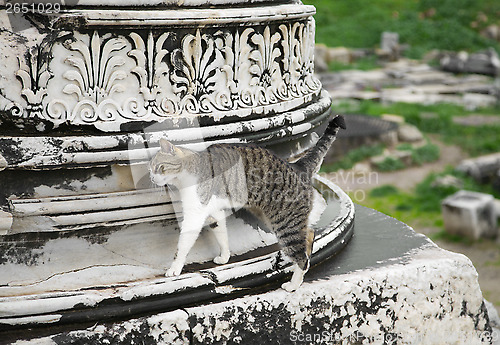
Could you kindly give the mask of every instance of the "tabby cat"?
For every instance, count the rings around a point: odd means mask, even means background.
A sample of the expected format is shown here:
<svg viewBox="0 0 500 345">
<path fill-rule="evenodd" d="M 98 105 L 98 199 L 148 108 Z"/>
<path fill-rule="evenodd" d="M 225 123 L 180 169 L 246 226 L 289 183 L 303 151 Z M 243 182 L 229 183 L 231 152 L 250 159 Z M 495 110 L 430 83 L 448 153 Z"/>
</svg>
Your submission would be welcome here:
<svg viewBox="0 0 500 345">
<path fill-rule="evenodd" d="M 151 181 L 160 186 L 168 185 L 178 188 L 183 211 L 183 218 L 180 225 L 180 236 L 174 261 L 165 276 L 175 276 L 180 274 L 188 254 L 199 235 L 202 228 L 207 221 L 213 224 L 212 229 L 220 248 L 220 255 L 213 260 L 218 264 L 228 263 L 230 256 L 225 218 L 227 210 L 244 207 L 260 219 L 277 237 L 283 253 L 295 262 L 292 279 L 281 287 L 288 291 L 294 291 L 301 285 L 304 275 L 309 268 L 314 237 L 310 217 L 313 201 L 312 175 L 317 172 L 324 157 L 335 138 L 339 128 L 345 128 L 343 116 L 336 115 L 330 122 L 324 134 L 313 148 L 309 149 L 296 163 L 289 163 L 264 148 L 249 144 L 215 144 L 200 152 L 176 146 L 164 139 L 159 140 L 161 148 L 150 162 Z"/>
</svg>

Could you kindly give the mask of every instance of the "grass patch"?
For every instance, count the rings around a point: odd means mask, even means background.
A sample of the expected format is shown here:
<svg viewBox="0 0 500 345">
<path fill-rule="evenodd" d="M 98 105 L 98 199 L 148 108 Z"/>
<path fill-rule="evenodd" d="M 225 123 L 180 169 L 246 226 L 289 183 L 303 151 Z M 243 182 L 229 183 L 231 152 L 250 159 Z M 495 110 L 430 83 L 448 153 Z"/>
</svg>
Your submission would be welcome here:
<svg viewBox="0 0 500 345">
<path fill-rule="evenodd" d="M 474 240 L 467 237 L 461 236 L 454 234 L 450 234 L 445 231 L 446 230 L 442 230 L 438 232 L 429 236 L 434 241 L 444 241 L 454 243 L 460 243 L 468 245 L 474 244 Z"/>
<path fill-rule="evenodd" d="M 338 1 L 326 0 L 305 0 L 304 3 L 314 5 L 318 11 L 315 16 L 316 24 L 316 41 L 331 46 L 344 46 L 354 48 L 376 48 L 379 44 L 382 31 L 390 31 L 399 33 L 401 43 L 410 44 L 410 49 L 405 53 L 410 57 L 419 58 L 426 52 L 432 49 L 477 51 L 491 46 L 500 51 L 498 42 L 484 38 L 479 34 L 482 29 L 496 21 L 496 15 L 500 10 L 500 3 L 496 0 L 422 0 L 418 1 L 390 0 L 367 1 L 363 0 Z"/>
<path fill-rule="evenodd" d="M 414 147 L 410 144 L 405 143 L 398 145 L 397 149 L 400 151 L 406 151 L 410 152 L 411 156 L 411 165 L 420 165 L 438 160 L 440 155 L 440 151 L 438 146 L 431 143 L 427 142 L 424 146 Z M 392 156 L 388 156 L 380 162 L 376 163 L 375 165 L 378 171 L 386 172 L 390 171 L 394 171 L 404 169 L 407 167 L 404 162 L 400 159 L 396 157 Z"/>
<path fill-rule="evenodd" d="M 420 165 L 438 160 L 440 156 L 440 151 L 438 146 L 430 143 L 425 144 L 427 145 L 411 149 L 412 155 L 412 160 L 414 164 Z"/>
<path fill-rule="evenodd" d="M 388 156 L 380 162 L 377 162 L 375 165 L 377 169 L 378 170 L 384 172 L 394 171 L 399 170 L 406 168 L 405 164 L 399 159 L 394 157 Z"/>
<path fill-rule="evenodd" d="M 384 186 L 377 187 L 371 190 L 369 194 L 370 196 L 375 198 L 386 197 L 390 195 L 394 195 L 398 194 L 398 190 L 395 186 L 389 185 L 382 185 Z"/>
<path fill-rule="evenodd" d="M 443 172 L 438 174 L 434 173 L 430 174 L 420 183 L 415 188 L 411 193 L 404 192 L 391 185 L 385 185 L 372 189 L 366 196 L 365 200 L 358 200 L 357 202 L 363 205 L 377 210 L 402 221 L 415 228 L 424 227 L 430 227 L 439 229 L 443 229 L 443 222 L 441 212 L 441 201 L 448 196 L 458 191 L 460 188 L 452 186 L 436 186 L 434 183 L 437 178 L 449 174 L 454 176 L 462 181 L 464 189 L 491 194 L 498 198 L 500 193 L 494 191 L 491 186 L 485 185 L 480 185 L 471 178 L 453 170 L 452 168 L 448 168 Z M 432 239 L 466 243 L 471 240 L 448 234 L 443 231 L 438 232 L 430 238 Z"/>
<path fill-rule="evenodd" d="M 497 152 L 500 146 L 500 125 L 483 125 L 471 127 L 455 124 L 452 120 L 454 116 L 465 116 L 471 114 L 499 114 L 499 108 L 485 108 L 472 111 L 467 111 L 463 107 L 456 105 L 443 103 L 432 105 L 426 105 L 402 103 L 396 103 L 388 105 L 383 105 L 373 101 L 363 101 L 356 104 L 352 103 L 339 104 L 339 111 L 335 107 L 335 111 L 340 112 L 344 109 L 349 108 L 349 112 L 366 114 L 376 116 L 389 113 L 403 116 L 405 121 L 418 127 L 422 132 L 432 134 L 439 134 L 445 143 L 456 145 L 460 147 L 471 156 L 475 156 Z"/>
<path fill-rule="evenodd" d="M 342 169 L 347 170 L 352 168 L 355 164 L 364 160 L 370 157 L 382 154 L 385 145 L 379 144 L 378 145 L 368 146 L 362 146 L 358 148 L 351 150 L 343 157 L 339 161 L 332 163 L 328 164 L 324 164 L 321 168 L 320 172 L 331 172 L 336 171 Z"/>
<path fill-rule="evenodd" d="M 330 71 L 334 72 L 353 69 L 366 71 L 376 69 L 381 67 L 378 63 L 378 60 L 376 56 L 372 55 L 358 59 L 351 63 L 347 63 L 338 62 L 334 61 L 330 62 L 328 66 Z"/>
<path fill-rule="evenodd" d="M 369 192 L 364 200 L 356 201 L 363 205 L 377 210 L 383 213 L 393 217 L 413 227 L 438 227 L 442 222 L 440 212 L 432 212 L 422 211 L 414 202 L 414 196 L 410 193 L 404 192 L 391 185 L 385 185 L 373 189 Z"/>
</svg>

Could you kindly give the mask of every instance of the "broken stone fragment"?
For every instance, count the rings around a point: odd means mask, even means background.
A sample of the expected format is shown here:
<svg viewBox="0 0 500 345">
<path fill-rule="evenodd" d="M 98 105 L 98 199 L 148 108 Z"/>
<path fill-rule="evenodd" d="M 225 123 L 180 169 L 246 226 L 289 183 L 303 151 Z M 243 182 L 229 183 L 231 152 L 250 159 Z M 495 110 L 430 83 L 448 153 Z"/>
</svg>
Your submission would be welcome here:
<svg viewBox="0 0 500 345">
<path fill-rule="evenodd" d="M 456 177 L 452 175 L 447 175 L 436 178 L 436 179 L 431 185 L 431 187 L 442 187 L 446 188 L 450 187 L 461 188 L 463 187 L 463 181 Z"/>
<path fill-rule="evenodd" d="M 455 235 L 464 236 L 475 239 L 484 238 L 493 238 L 497 236 L 497 220 L 493 195 L 462 190 L 443 200 L 441 205 L 445 230 L 449 233 Z"/>
<path fill-rule="evenodd" d="M 494 153 L 492 154 L 486 155 L 474 158 L 464 160 L 457 166 L 456 170 L 464 173 L 472 177 L 477 181 L 482 183 L 486 183 L 490 181 L 493 176 L 500 170 L 500 153 Z"/>
<path fill-rule="evenodd" d="M 398 133 L 398 138 L 400 141 L 407 142 L 415 142 L 423 140 L 423 136 L 422 134 L 417 127 L 414 126 L 409 124 L 402 124 L 399 126 Z"/>
<path fill-rule="evenodd" d="M 0 155 L 0 171 L 4 170 L 8 165 L 8 163 L 3 156 Z"/>
</svg>

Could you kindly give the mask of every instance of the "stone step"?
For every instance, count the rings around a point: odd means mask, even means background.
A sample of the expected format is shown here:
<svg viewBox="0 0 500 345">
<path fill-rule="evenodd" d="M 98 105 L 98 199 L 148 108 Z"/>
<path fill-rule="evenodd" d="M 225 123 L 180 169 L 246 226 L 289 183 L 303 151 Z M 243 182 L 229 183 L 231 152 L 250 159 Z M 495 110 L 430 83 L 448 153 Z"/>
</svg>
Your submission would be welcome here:
<svg viewBox="0 0 500 345">
<path fill-rule="evenodd" d="M 294 293 L 288 293 L 280 289 L 274 290 L 270 286 L 267 290 L 253 293 L 249 290 L 246 296 L 226 301 L 196 306 L 110 323 L 97 323 L 89 328 L 74 326 L 66 330 L 57 330 L 37 336 L 35 331 L 26 336 L 31 343 L 56 341 L 60 343 L 116 343 L 124 339 L 147 343 L 192 344 L 249 344 L 256 341 L 271 344 L 353 343 L 398 344 L 486 344 L 491 337 L 498 337 L 497 330 L 490 328 L 487 310 L 477 279 L 477 272 L 467 257 L 440 249 L 428 239 L 397 220 L 370 209 L 357 205 L 354 236 L 347 247 L 334 258 L 312 269 L 306 276 L 304 284 Z"/>
</svg>

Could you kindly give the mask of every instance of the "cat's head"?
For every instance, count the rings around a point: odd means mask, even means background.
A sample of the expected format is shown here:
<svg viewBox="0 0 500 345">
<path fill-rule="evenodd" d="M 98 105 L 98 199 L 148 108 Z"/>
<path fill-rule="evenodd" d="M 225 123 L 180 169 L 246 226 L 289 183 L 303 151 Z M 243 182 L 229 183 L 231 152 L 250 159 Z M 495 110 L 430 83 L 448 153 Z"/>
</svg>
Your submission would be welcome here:
<svg viewBox="0 0 500 345">
<path fill-rule="evenodd" d="M 174 179 L 178 177 L 183 170 L 186 159 L 192 154 L 192 151 L 182 148 L 177 147 L 165 139 L 161 138 L 160 141 L 160 149 L 152 159 L 149 166 L 151 180 L 156 184 L 161 186 L 172 183 Z"/>
</svg>

